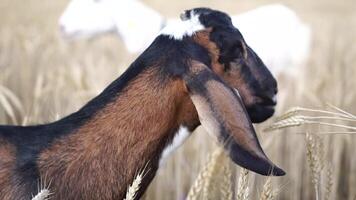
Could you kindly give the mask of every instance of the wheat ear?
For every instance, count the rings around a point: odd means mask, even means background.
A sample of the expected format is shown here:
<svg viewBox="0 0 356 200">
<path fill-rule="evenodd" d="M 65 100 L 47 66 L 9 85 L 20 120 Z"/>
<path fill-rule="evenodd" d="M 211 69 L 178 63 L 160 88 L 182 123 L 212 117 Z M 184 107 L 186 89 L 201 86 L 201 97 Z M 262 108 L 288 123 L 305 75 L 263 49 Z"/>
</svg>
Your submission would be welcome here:
<svg viewBox="0 0 356 200">
<path fill-rule="evenodd" d="M 316 195 L 316 200 L 318 200 L 321 198 L 320 183 L 321 173 L 323 169 L 323 156 L 324 158 L 322 139 L 321 141 L 320 137 L 314 134 L 306 133 L 306 138 L 307 156 L 309 167 L 311 171 L 312 179 L 312 183 L 313 183 Z"/>
<path fill-rule="evenodd" d="M 127 190 L 126 195 L 124 199 L 125 200 L 135 200 L 136 198 L 137 193 L 140 188 L 140 184 L 141 184 L 143 179 L 145 175 L 146 167 L 138 173 L 132 183 Z"/>
<path fill-rule="evenodd" d="M 208 187 L 206 182 L 209 182 L 212 176 L 212 174 L 213 172 L 218 159 L 222 156 L 223 150 L 222 148 L 218 148 L 212 153 L 208 161 L 205 165 L 203 169 L 199 172 L 198 176 L 191 187 L 189 191 L 187 196 L 187 200 L 197 200 L 201 191 L 204 190 L 206 190 Z"/>
<path fill-rule="evenodd" d="M 45 200 L 49 199 L 49 197 L 51 194 L 49 190 L 47 189 L 42 189 L 37 195 L 32 198 L 32 200 Z"/>
<path fill-rule="evenodd" d="M 275 194 L 273 190 L 272 182 L 271 177 L 268 177 L 263 187 L 263 191 L 262 189 L 260 200 L 271 200 L 275 199 Z"/>
<path fill-rule="evenodd" d="M 220 184 L 219 182 L 221 194 L 221 199 L 232 200 L 233 196 L 232 190 L 231 185 L 232 187 L 232 174 L 230 164 L 228 159 L 225 155 L 225 157 L 222 170 L 222 180 Z"/>
<path fill-rule="evenodd" d="M 324 200 L 328 200 L 330 199 L 331 191 L 332 193 L 333 180 L 332 178 L 333 174 L 332 167 L 331 163 L 329 163 L 326 168 L 326 176 L 325 187 Z"/>
<path fill-rule="evenodd" d="M 236 199 L 239 200 L 247 200 L 249 197 L 249 186 L 248 188 L 249 171 L 247 169 L 243 168 L 240 170 L 240 174 L 238 180 L 237 186 Z"/>
</svg>

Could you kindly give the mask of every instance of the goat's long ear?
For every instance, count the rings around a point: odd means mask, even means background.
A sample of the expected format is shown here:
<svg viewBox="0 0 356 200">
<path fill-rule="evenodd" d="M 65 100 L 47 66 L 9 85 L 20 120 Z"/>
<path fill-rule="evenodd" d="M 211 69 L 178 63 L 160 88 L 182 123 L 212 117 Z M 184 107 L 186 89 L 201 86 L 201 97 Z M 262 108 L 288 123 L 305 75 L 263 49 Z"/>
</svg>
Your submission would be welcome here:
<svg viewBox="0 0 356 200">
<path fill-rule="evenodd" d="M 243 167 L 263 175 L 273 175 L 280 176 L 286 174 L 283 170 L 274 165 L 266 156 L 261 147 L 252 124 L 236 89 L 231 88 L 225 83 L 205 65 L 196 61 L 192 61 L 190 65 L 189 71 L 183 78 L 192 101 L 197 111 L 201 123 L 208 133 L 218 139 L 219 142 L 223 144 L 225 149 L 229 154 L 230 158 L 237 164 Z"/>
</svg>

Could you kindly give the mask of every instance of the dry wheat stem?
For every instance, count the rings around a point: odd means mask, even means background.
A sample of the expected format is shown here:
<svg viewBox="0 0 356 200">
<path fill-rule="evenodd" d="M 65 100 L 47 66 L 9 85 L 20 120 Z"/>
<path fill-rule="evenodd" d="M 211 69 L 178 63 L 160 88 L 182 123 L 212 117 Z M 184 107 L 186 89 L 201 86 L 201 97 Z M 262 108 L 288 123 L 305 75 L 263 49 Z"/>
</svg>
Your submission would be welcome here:
<svg viewBox="0 0 356 200">
<path fill-rule="evenodd" d="M 323 145 L 322 141 L 319 136 L 312 134 L 311 134 L 307 132 L 305 137 L 306 141 L 307 153 L 307 157 L 309 165 L 309 167 L 311 171 L 312 178 L 312 182 L 314 186 L 316 196 L 316 200 L 319 200 L 321 196 L 320 183 L 321 176 L 321 172 L 323 168 L 323 158 L 324 156 Z"/>
<path fill-rule="evenodd" d="M 344 110 L 342 110 L 342 109 L 335 106 L 329 103 L 326 104 L 326 105 L 331 108 L 335 110 L 340 112 L 341 113 L 345 114 L 345 115 L 350 117 L 351 118 L 356 119 L 356 116 Z"/>
<path fill-rule="evenodd" d="M 202 187 L 203 193 L 203 199 L 206 200 L 211 199 L 212 194 L 214 189 L 213 185 L 214 181 L 214 175 L 218 172 L 221 162 L 225 155 L 224 156 L 223 150 L 221 147 L 217 147 L 219 148 L 213 153 L 213 156 L 211 162 L 207 165 L 208 167 L 207 175 L 203 183 L 203 189 Z"/>
<path fill-rule="evenodd" d="M 124 199 L 125 200 L 132 200 L 136 199 L 136 197 L 137 193 L 140 188 L 140 184 L 141 184 L 144 177 L 148 171 L 146 168 L 148 165 L 147 163 L 146 166 L 138 173 L 137 174 L 135 178 L 132 183 L 127 190 L 126 195 Z"/>
<path fill-rule="evenodd" d="M 314 119 L 319 119 L 324 120 L 322 119 L 329 120 L 340 120 L 345 121 L 356 122 L 356 119 L 348 118 L 338 117 L 322 116 L 301 116 L 306 119 L 311 119 L 316 120 Z"/>
<path fill-rule="evenodd" d="M 356 134 L 356 131 L 325 131 L 319 132 L 319 131 L 315 133 L 319 134 L 330 135 L 345 134 Z M 301 133 L 304 134 L 305 134 L 305 132 Z"/>
<path fill-rule="evenodd" d="M 32 198 L 32 200 L 45 200 L 49 199 L 49 197 L 51 194 L 49 190 L 47 189 L 42 189 L 37 195 Z"/>
<path fill-rule="evenodd" d="M 332 192 L 333 181 L 332 177 L 333 175 L 332 166 L 330 162 L 327 166 L 326 175 L 325 191 L 324 196 L 324 200 L 326 200 L 330 199 L 331 192 Z"/>
<path fill-rule="evenodd" d="M 233 199 L 233 195 L 231 186 L 233 185 L 232 182 L 232 174 L 230 164 L 227 157 L 223 160 L 226 161 L 223 163 L 222 174 L 223 176 L 222 181 L 220 184 L 219 182 L 221 194 L 221 199 L 231 200 Z"/>
<path fill-rule="evenodd" d="M 243 168 L 240 171 L 240 173 L 237 185 L 236 200 L 247 200 L 249 197 L 249 186 L 248 188 L 249 180 L 249 171 L 247 169 Z"/>
<path fill-rule="evenodd" d="M 50 198 L 50 195 L 54 194 L 52 193 L 51 193 L 49 189 L 52 181 L 51 178 L 47 185 L 47 174 L 46 176 L 45 174 L 43 179 L 42 176 L 41 176 L 37 184 L 37 190 L 38 188 L 37 195 L 32 198 L 32 200 L 46 200 Z"/>
<path fill-rule="evenodd" d="M 322 125 L 335 127 L 348 129 L 351 130 L 356 130 L 356 127 L 352 126 L 345 125 L 339 124 L 331 123 L 320 121 L 309 120 L 310 118 L 305 116 L 299 115 L 295 116 L 291 116 L 288 118 L 278 121 L 275 122 L 268 127 L 263 130 L 266 131 L 271 131 L 280 129 L 285 128 L 299 126 L 305 124 L 317 124 Z"/>
<path fill-rule="evenodd" d="M 322 125 L 331 126 L 335 127 L 348 129 L 353 130 L 355 130 L 356 132 L 356 127 L 352 126 L 343 125 L 331 123 L 323 122 L 314 121 L 310 121 L 311 124 L 318 124 Z"/>
<path fill-rule="evenodd" d="M 274 191 L 273 190 L 271 177 L 268 177 L 263 187 L 263 191 L 262 189 L 260 200 L 273 200 L 275 197 Z"/>
<path fill-rule="evenodd" d="M 341 118 L 356 119 L 349 113 L 344 113 L 345 111 L 341 113 L 338 113 L 329 111 L 314 109 L 298 107 L 296 107 L 289 109 L 287 112 L 276 118 L 277 122 L 278 121 L 288 118 L 292 116 L 294 116 L 300 113 L 301 112 L 309 112 L 325 114 L 341 117 Z"/>
<path fill-rule="evenodd" d="M 350 113 L 344 112 L 335 112 L 323 110 L 318 109 L 302 108 L 302 111 L 311 112 L 320 113 L 332 115 L 346 118 L 354 118 L 350 116 Z"/>
<path fill-rule="evenodd" d="M 15 114 L 15 109 L 14 109 L 12 104 L 10 102 L 5 95 L 6 94 L 0 93 L 0 104 L 3 108 L 5 112 L 7 115 L 8 116 L 9 116 L 12 123 L 17 124 L 17 120 Z"/>
<path fill-rule="evenodd" d="M 218 148 L 211 154 L 209 160 L 208 158 L 208 162 L 204 165 L 204 167 L 199 173 L 193 184 L 190 189 L 187 196 L 187 200 L 194 200 L 198 199 L 200 193 L 206 185 L 205 181 L 209 181 L 212 175 L 212 166 L 215 165 L 217 158 L 222 154 L 223 150 L 222 148 Z"/>
</svg>

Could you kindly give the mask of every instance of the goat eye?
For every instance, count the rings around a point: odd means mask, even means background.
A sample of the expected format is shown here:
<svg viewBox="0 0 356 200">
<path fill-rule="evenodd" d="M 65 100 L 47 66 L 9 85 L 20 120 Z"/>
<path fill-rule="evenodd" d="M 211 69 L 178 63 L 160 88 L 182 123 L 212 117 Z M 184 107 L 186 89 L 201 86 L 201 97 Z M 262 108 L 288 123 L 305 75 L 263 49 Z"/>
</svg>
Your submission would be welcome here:
<svg viewBox="0 0 356 200">
<path fill-rule="evenodd" d="M 239 49 L 240 50 L 235 50 L 236 54 L 235 54 L 237 58 L 238 59 L 242 59 L 243 58 L 243 54 L 241 50 Z"/>
<path fill-rule="evenodd" d="M 241 58 L 237 58 L 233 60 L 230 64 L 231 68 L 235 70 L 240 70 L 244 65 L 245 67 L 245 63 L 243 59 Z"/>
<path fill-rule="evenodd" d="M 235 57 L 238 58 L 242 58 L 243 56 L 243 48 L 241 44 L 242 43 L 239 43 L 234 45 L 234 49 L 233 49 Z"/>
</svg>

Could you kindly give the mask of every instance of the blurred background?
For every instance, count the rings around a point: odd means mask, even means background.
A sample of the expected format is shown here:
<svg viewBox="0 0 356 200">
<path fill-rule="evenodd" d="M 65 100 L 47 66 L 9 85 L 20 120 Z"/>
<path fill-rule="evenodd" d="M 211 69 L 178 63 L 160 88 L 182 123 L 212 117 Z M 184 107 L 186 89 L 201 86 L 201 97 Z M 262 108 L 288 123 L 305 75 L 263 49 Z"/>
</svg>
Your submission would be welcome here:
<svg viewBox="0 0 356 200">
<path fill-rule="evenodd" d="M 88 39 L 70 40 L 64 38 L 59 30 L 58 20 L 69 2 L 68 0 L 45 1 L 35 0 L 0 0 L 0 124 L 35 124 L 53 121 L 79 109 L 86 102 L 99 93 L 125 70 L 138 54 L 130 53 L 124 45 L 123 41 L 115 32 Z M 302 21 L 310 26 L 312 36 L 308 60 L 290 73 L 280 73 L 277 78 L 279 85 L 279 100 L 276 117 L 292 106 L 322 108 L 327 102 L 356 115 L 356 2 L 352 0 L 286 0 L 282 1 L 260 0 L 197 0 L 193 1 L 183 0 L 175 1 L 153 0 L 145 0 L 144 3 L 166 17 L 177 18 L 182 11 L 194 7 L 203 6 L 221 10 L 233 15 L 239 14 L 261 6 L 273 3 L 280 3 L 294 10 Z M 316 132 L 321 128 L 317 126 L 306 126 L 295 129 L 288 129 L 275 132 L 263 132 L 264 128 L 271 124 L 272 119 L 256 126 L 260 140 L 266 152 L 273 161 L 288 173 L 285 177 L 272 179 L 272 184 L 280 190 L 277 199 L 316 199 L 310 171 L 307 164 L 305 136 L 299 132 Z M 146 193 L 144 199 L 184 199 L 197 176 L 215 145 L 201 127 L 193 135 L 162 167 Z M 356 158 L 355 153 L 356 134 L 329 134 L 320 136 L 324 142 L 325 158 L 331 165 L 332 173 L 332 188 L 328 199 L 356 199 Z M 252 173 L 250 179 L 250 199 L 257 199 L 266 178 Z M 232 166 L 238 170 L 239 166 Z"/>
</svg>

